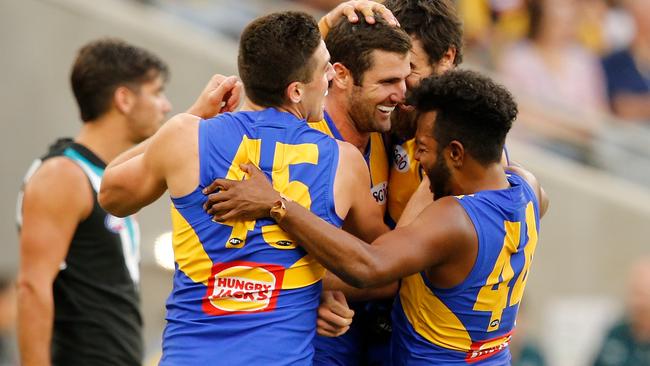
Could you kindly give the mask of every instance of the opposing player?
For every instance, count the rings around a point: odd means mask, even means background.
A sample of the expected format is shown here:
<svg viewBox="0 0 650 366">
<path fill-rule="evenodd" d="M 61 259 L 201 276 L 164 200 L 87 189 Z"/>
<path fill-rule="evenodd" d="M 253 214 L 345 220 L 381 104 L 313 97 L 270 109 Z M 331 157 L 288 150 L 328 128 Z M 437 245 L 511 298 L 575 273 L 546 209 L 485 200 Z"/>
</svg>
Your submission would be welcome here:
<svg viewBox="0 0 650 366">
<path fill-rule="evenodd" d="M 118 40 L 106 39 L 89 43 L 79 51 L 71 73 L 72 88 L 78 104 L 83 125 L 76 139 L 61 139 L 51 146 L 47 154 L 32 165 L 25 179 L 24 191 L 19 202 L 20 248 L 20 266 L 18 282 L 20 355 L 22 365 L 91 365 L 106 364 L 139 365 L 142 361 L 142 322 L 139 310 L 139 233 L 137 222 L 131 217 L 119 219 L 109 215 L 98 206 L 96 196 L 105 166 L 118 154 L 153 134 L 157 130 L 171 106 L 162 90 L 168 74 L 167 67 L 159 58 L 147 51 Z"/>
</svg>

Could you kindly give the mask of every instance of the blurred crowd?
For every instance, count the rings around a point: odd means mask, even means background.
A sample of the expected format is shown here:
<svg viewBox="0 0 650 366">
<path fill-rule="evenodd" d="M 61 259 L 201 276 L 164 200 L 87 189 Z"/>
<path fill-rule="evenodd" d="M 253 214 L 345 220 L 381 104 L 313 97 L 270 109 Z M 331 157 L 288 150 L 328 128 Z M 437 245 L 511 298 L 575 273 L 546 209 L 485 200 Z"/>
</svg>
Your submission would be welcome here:
<svg viewBox="0 0 650 366">
<path fill-rule="evenodd" d="M 517 138 L 580 162 L 607 170 L 622 177 L 646 184 L 650 182 L 650 174 L 640 168 L 650 162 L 650 46 L 650 0 L 454 0 L 464 25 L 466 66 L 490 73 L 514 92 L 520 106 L 519 120 L 513 132 Z M 252 19 L 262 14 L 281 9 L 305 10 L 318 17 L 343 0 L 246 0 L 139 0 L 162 8 L 188 19 L 196 25 L 236 40 L 244 26 Z"/>
<path fill-rule="evenodd" d="M 467 57 L 469 62 L 496 72 L 504 83 L 516 93 L 522 109 L 521 121 L 529 133 L 542 137 L 543 144 L 558 152 L 586 163 L 595 163 L 592 155 L 595 141 L 613 126 L 634 124 L 647 131 L 650 121 L 650 0 L 457 0 L 458 9 L 464 21 Z"/>
</svg>

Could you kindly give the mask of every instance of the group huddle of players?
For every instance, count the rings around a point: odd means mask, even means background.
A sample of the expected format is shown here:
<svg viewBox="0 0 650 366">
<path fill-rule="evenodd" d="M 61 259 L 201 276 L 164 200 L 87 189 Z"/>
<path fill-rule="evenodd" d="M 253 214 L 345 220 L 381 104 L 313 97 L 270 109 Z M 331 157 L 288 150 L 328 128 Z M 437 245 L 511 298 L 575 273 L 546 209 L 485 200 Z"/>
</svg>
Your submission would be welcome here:
<svg viewBox="0 0 650 366">
<path fill-rule="evenodd" d="M 214 77 L 188 112 L 175 116 L 155 133 L 138 130 L 143 137 L 130 140 L 137 146 L 111 159 L 101 156 L 83 137 L 60 143 L 46 158 L 65 156 L 91 181 L 97 211 L 122 248 L 128 282 L 137 282 L 137 267 L 126 253 L 137 229 L 131 215 L 169 191 L 175 261 L 174 286 L 166 305 L 167 311 L 161 364 L 372 365 L 509 364 L 508 346 L 537 242 L 539 222 L 547 207 L 546 196 L 533 175 L 505 159 L 505 138 L 518 111 L 510 92 L 479 73 L 454 69 L 462 61 L 462 31 L 452 3 L 445 0 L 388 0 L 382 4 L 363 0 L 340 4 L 318 23 L 306 13 L 278 12 L 254 20 L 242 33 L 237 61 L 246 98 L 237 112 L 241 85 L 235 77 Z M 66 290 L 58 287 L 81 279 L 65 278 L 85 257 L 82 234 L 75 234 L 65 258 L 66 267 L 53 274 L 55 302 L 65 302 Z M 75 359 L 64 355 L 75 334 L 63 313 L 55 315 L 52 358 L 60 363 Z M 121 342 L 107 355 L 129 365 L 142 349 Z M 133 105 L 113 87 L 111 108 L 135 116 Z M 167 69 L 149 64 L 143 68 L 148 77 L 140 88 L 164 78 Z M 83 353 L 75 360 L 92 365 L 101 354 Z M 26 183 L 23 215 L 29 217 L 30 193 L 30 183 Z M 81 217 L 76 233 L 89 233 L 100 229 L 81 228 L 89 216 Z M 68 304 L 57 311 L 75 313 L 75 304 Z M 26 347 L 21 337 L 22 358 L 27 360 Z M 24 219 L 22 236 L 31 223 Z M 133 134 L 135 123 L 123 128 Z M 93 124 L 97 116 L 83 120 Z"/>
</svg>

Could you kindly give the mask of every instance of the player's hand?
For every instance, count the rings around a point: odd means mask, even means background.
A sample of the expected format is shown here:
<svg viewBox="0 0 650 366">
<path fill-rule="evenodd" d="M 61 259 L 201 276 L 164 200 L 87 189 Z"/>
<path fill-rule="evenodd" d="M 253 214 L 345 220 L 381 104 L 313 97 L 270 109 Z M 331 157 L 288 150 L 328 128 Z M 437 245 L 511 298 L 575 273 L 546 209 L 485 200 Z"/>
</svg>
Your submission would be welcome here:
<svg viewBox="0 0 650 366">
<path fill-rule="evenodd" d="M 251 164 L 241 164 L 240 167 L 250 178 L 239 181 L 224 179 L 217 179 L 203 190 L 203 194 L 208 194 L 208 199 L 204 205 L 204 210 L 213 217 L 213 221 L 221 222 L 233 219 L 249 220 L 253 220 L 269 216 L 270 210 L 277 201 L 280 200 L 280 194 L 274 189 L 264 173 L 255 166 Z"/>
<path fill-rule="evenodd" d="M 193 105 L 186 111 L 189 113 L 205 119 L 213 117 L 220 113 L 235 111 L 240 102 L 243 86 L 240 80 L 235 76 L 226 76 L 219 74 L 215 74 L 207 84 Z"/>
<path fill-rule="evenodd" d="M 323 291 L 321 295 L 321 303 L 318 309 L 317 329 L 317 333 L 322 336 L 332 337 L 336 337 L 341 335 L 348 331 L 353 319 L 354 311 L 349 308 L 347 302 L 343 293 L 339 291 Z"/>
<path fill-rule="evenodd" d="M 374 1 L 366 0 L 350 0 L 340 4 L 324 16 L 319 22 L 319 27 L 323 38 L 327 35 L 328 31 L 338 22 L 341 17 L 346 17 L 349 22 L 355 23 L 359 20 L 356 11 L 360 12 L 364 16 L 367 23 L 370 24 L 374 24 L 375 22 L 374 14 L 377 13 L 383 17 L 391 26 L 399 26 L 399 23 L 391 11 L 382 4 Z"/>
</svg>

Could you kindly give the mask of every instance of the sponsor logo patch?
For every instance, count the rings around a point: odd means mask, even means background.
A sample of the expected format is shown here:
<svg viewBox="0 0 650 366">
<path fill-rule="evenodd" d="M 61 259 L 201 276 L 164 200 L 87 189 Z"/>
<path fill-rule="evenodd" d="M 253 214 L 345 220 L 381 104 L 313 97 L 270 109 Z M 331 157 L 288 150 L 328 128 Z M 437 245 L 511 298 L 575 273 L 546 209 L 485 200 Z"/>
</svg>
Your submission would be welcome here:
<svg viewBox="0 0 650 366">
<path fill-rule="evenodd" d="M 271 311 L 275 308 L 282 284 L 285 269 L 281 266 L 239 261 L 225 263 L 218 263 L 213 266 L 206 295 L 203 301 L 203 309 L 205 313 L 213 315 L 239 314 Z"/>
<path fill-rule="evenodd" d="M 387 193 L 387 182 L 382 182 L 378 184 L 371 188 L 371 192 L 373 197 L 376 201 L 378 204 L 383 205 L 386 203 Z"/>
<path fill-rule="evenodd" d="M 408 171 L 410 166 L 410 160 L 408 154 L 404 148 L 400 145 L 395 145 L 393 151 L 393 164 L 395 168 L 399 172 L 404 173 Z"/>
<path fill-rule="evenodd" d="M 126 228 L 125 218 L 119 218 L 109 214 L 107 214 L 105 218 L 105 227 L 110 231 L 114 233 L 118 234 L 123 230 Z"/>
<path fill-rule="evenodd" d="M 511 339 L 511 331 L 504 336 L 497 338 L 484 341 L 476 342 L 472 343 L 470 350 L 466 355 L 465 361 L 468 363 L 472 363 L 480 361 L 495 355 L 508 347 Z"/>
</svg>

